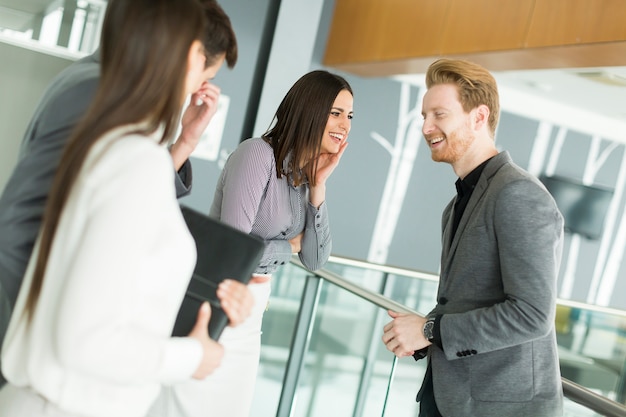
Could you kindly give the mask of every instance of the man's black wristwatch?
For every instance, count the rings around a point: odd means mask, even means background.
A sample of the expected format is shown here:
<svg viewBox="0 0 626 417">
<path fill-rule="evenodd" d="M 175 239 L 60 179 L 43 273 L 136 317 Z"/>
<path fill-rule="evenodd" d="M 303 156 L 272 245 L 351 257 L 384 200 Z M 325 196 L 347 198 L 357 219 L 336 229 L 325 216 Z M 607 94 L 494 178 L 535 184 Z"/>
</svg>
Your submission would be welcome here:
<svg viewBox="0 0 626 417">
<path fill-rule="evenodd" d="M 426 339 L 432 343 L 433 341 L 434 333 L 433 335 L 434 329 L 435 319 L 433 318 L 429 318 L 425 323 L 423 329 L 423 334 Z"/>
</svg>

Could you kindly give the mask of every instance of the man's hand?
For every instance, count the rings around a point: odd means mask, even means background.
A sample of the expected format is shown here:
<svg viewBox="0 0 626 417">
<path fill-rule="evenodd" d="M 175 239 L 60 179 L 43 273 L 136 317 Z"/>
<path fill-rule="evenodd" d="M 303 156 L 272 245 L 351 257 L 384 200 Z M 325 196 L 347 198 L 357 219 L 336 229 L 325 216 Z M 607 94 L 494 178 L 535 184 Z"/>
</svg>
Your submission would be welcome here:
<svg viewBox="0 0 626 417">
<path fill-rule="evenodd" d="M 383 327 L 384 332 L 382 340 L 388 350 L 392 352 L 398 357 L 411 356 L 416 351 L 432 344 L 424 337 L 423 330 L 426 318 L 418 315 L 406 313 L 399 313 L 389 310 L 388 313 L 393 320 Z"/>
<path fill-rule="evenodd" d="M 220 92 L 219 87 L 206 81 L 202 84 L 201 88 L 190 97 L 190 103 L 183 114 L 181 122 L 182 128 L 181 134 L 172 146 L 170 150 L 174 162 L 175 170 L 179 170 L 195 149 L 201 137 L 209 123 L 217 111 Z"/>
</svg>

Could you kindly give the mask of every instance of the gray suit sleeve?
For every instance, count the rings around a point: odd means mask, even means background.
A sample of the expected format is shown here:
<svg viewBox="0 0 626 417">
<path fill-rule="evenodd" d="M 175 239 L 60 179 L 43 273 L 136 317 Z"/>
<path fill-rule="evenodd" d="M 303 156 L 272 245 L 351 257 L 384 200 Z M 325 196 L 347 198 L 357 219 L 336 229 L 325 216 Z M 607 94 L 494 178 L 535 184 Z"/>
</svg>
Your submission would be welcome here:
<svg viewBox="0 0 626 417">
<path fill-rule="evenodd" d="M 15 302 L 22 279 L 39 230 L 48 194 L 65 145 L 77 123 L 83 117 L 95 94 L 99 79 L 99 64 L 90 56 L 70 66 L 55 79 L 45 92 L 29 124 L 21 145 L 19 160 L 0 197 L 0 283 L 12 306 Z M 190 193 L 192 179 L 191 164 L 187 160 L 175 178 L 178 198 Z"/>
<path fill-rule="evenodd" d="M 175 183 L 177 199 L 183 197 L 187 195 L 191 192 L 192 180 L 192 169 L 190 160 L 188 159 L 176 174 L 175 177 Z"/>
<path fill-rule="evenodd" d="M 66 142 L 78 120 L 82 117 L 93 96 L 97 87 L 97 70 L 90 75 L 62 90 L 55 86 L 48 91 L 35 113 L 23 140 L 20 157 L 6 185 L 0 200 L 0 282 L 12 304 L 15 302 L 21 281 L 39 230 L 48 194 Z"/>
</svg>

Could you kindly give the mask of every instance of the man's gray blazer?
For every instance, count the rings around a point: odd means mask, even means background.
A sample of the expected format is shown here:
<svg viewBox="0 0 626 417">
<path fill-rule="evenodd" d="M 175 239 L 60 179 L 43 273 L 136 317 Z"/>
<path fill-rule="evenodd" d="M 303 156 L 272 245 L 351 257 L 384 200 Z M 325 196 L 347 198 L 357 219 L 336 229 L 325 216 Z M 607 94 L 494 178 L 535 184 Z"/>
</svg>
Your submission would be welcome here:
<svg viewBox="0 0 626 417">
<path fill-rule="evenodd" d="M 562 415 L 562 390 L 554 324 L 556 303 L 556 283 L 563 245 L 563 219 L 552 197 L 538 180 L 513 163 L 507 152 L 502 152 L 491 159 L 485 167 L 473 192 L 454 236 L 451 240 L 454 211 L 454 200 L 445 208 L 442 219 L 442 246 L 441 269 L 436 308 L 430 314 L 443 314 L 440 325 L 443 350 L 433 344 L 429 349 L 436 403 L 443 416 L 520 417 L 553 417 Z"/>
<path fill-rule="evenodd" d="M 99 54 L 97 52 L 74 63 L 60 73 L 48 87 L 38 105 L 30 122 L 22 142 L 18 162 L 0 198 L 0 309 L 13 308 L 40 226 L 46 201 L 63 148 L 73 129 L 91 102 L 97 88 L 100 73 Z M 179 197 L 189 192 L 191 180 L 191 167 L 188 160 L 176 177 L 176 189 Z M 9 316 L 5 311 L 0 317 L 0 347 L 8 326 Z M 0 386 L 5 382 L 0 373 Z"/>
</svg>

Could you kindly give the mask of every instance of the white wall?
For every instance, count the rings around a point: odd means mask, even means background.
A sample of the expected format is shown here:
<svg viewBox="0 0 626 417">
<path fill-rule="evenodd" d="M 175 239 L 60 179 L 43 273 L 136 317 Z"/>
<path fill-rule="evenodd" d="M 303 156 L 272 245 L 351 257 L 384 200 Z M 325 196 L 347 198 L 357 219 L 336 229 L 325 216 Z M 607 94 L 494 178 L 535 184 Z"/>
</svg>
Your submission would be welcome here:
<svg viewBox="0 0 626 417">
<path fill-rule="evenodd" d="M 34 110 L 45 88 L 54 76 L 72 62 L 74 58 L 55 56 L 5 42 L 0 39 L 0 158 L 0 191 L 3 189 L 16 163 L 21 139 Z"/>
</svg>

